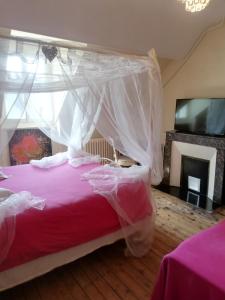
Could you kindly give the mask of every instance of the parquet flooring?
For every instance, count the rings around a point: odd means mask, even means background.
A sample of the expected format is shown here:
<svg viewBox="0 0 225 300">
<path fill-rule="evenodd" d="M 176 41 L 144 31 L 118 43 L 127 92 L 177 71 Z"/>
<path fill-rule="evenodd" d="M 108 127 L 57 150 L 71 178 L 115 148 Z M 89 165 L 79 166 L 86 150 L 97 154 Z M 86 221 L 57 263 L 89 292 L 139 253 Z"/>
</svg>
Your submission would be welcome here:
<svg viewBox="0 0 225 300">
<path fill-rule="evenodd" d="M 155 236 L 152 248 L 148 255 L 142 258 L 125 257 L 123 251 L 125 242 L 121 241 L 109 246 L 104 247 L 87 256 L 53 271 L 47 274 L 29 282 L 4 292 L 0 293 L 0 300 L 109 300 L 145 300 L 149 299 L 158 273 L 160 262 L 163 256 L 175 248 L 181 241 L 195 233 L 216 223 L 225 217 L 225 208 L 220 209 L 212 214 L 208 214 L 201 210 L 195 209 L 182 201 L 153 189 L 153 193 L 157 208 Z"/>
</svg>

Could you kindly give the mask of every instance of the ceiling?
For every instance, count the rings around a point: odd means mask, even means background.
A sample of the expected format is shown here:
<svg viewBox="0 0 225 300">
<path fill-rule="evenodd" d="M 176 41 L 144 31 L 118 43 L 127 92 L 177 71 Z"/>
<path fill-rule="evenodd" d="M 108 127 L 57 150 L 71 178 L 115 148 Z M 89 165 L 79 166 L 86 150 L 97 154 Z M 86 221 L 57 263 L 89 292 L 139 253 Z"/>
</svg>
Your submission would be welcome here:
<svg viewBox="0 0 225 300">
<path fill-rule="evenodd" d="M 175 0 L 62 0 L 40 0 L 36 1 L 24 0 L 0 0 L 0 27 L 4 27 L 77 41 L 98 45 L 109 48 L 128 53 L 145 55 L 150 48 L 154 47 L 160 57 L 170 59 L 178 59 L 183 57 L 189 50 L 202 32 L 214 24 L 218 23 L 225 16 L 225 0 L 211 0 L 210 4 L 204 11 L 193 14 L 186 12 L 182 3 Z"/>
</svg>

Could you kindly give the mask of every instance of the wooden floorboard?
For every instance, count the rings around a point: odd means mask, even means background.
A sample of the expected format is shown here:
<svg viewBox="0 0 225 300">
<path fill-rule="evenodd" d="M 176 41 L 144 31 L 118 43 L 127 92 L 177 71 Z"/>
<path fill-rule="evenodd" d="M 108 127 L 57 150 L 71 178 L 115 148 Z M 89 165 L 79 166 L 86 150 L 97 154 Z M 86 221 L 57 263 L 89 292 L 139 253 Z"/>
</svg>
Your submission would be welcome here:
<svg viewBox="0 0 225 300">
<path fill-rule="evenodd" d="M 157 208 L 155 236 L 151 251 L 144 258 L 124 257 L 124 242 L 121 241 L 109 246 L 104 247 L 87 256 L 24 284 L 4 292 L 0 293 L 0 300 L 108 300 L 145 300 L 149 299 L 152 292 L 162 258 L 166 254 L 176 248 L 179 243 L 191 235 L 211 226 L 221 220 L 225 218 L 225 208 L 221 208 L 210 214 L 202 210 L 196 209 L 180 200 L 176 198 L 153 189 L 153 193 Z"/>
</svg>

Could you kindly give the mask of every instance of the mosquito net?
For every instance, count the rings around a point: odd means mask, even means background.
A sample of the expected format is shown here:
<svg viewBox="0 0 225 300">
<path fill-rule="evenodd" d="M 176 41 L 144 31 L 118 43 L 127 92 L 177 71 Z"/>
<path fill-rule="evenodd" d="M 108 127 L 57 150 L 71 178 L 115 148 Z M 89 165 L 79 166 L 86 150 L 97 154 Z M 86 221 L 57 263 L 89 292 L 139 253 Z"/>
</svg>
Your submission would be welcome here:
<svg viewBox="0 0 225 300">
<path fill-rule="evenodd" d="M 47 157 L 39 161 L 31 161 L 34 167 L 48 168 L 55 167 L 67 162 L 76 167 L 84 163 L 98 161 L 99 157 L 93 157 L 82 150 L 91 137 L 96 128 L 109 143 L 114 143 L 115 148 L 120 152 L 140 164 L 129 169 L 116 168 L 112 166 L 103 166 L 84 176 L 84 180 L 88 180 L 95 192 L 104 196 L 117 213 L 131 253 L 137 256 L 143 255 L 149 250 L 153 223 L 153 204 L 150 195 L 150 183 L 157 184 L 162 180 L 162 158 L 160 141 L 162 94 L 160 71 L 154 50 L 150 50 L 148 59 L 137 59 L 57 47 L 19 41 L 0 39 L 0 154 L 4 155 L 7 150 L 8 143 L 18 125 L 26 121 L 36 125 L 53 141 L 67 146 L 68 151 L 64 153 L 58 153 L 51 157 Z M 134 185 L 142 190 L 142 203 L 145 207 L 146 214 L 139 220 L 132 218 L 132 212 L 127 211 L 120 198 L 119 191 L 123 185 L 129 186 Z M 4 219 L 11 215 L 4 212 Z"/>
</svg>

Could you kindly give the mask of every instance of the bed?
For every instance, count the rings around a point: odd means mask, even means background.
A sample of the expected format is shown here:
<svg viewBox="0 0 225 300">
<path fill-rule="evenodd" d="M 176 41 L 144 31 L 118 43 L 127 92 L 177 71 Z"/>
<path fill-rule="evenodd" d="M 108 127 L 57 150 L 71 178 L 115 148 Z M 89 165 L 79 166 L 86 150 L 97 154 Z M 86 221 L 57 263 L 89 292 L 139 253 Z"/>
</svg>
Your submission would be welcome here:
<svg viewBox="0 0 225 300">
<path fill-rule="evenodd" d="M 16 216 L 16 231 L 15 238 L 6 259 L 0 266 L 0 291 L 7 289 L 45 273 L 57 267 L 70 262 L 95 250 L 104 245 L 110 244 L 123 237 L 118 218 L 116 213 L 105 198 L 93 192 L 93 189 L 87 181 L 81 179 L 81 175 L 97 166 L 96 164 L 88 165 L 74 168 L 67 164 L 62 165 L 62 166 L 50 169 L 41 169 L 28 165 L 16 166 L 4 168 L 4 171 L 10 178 L 0 182 L 0 187 L 7 188 L 15 192 L 27 190 L 36 196 L 44 198 L 46 202 L 43 212 L 32 208 Z M 133 218 L 140 222 L 145 217 L 146 211 L 146 194 L 143 189 L 143 185 L 135 188 L 135 194 L 132 190 L 132 185 L 121 188 L 119 191 L 121 197 L 128 209 L 132 210 Z"/>
<path fill-rule="evenodd" d="M 162 262 L 158 279 L 151 300 L 188 300 L 193 299 L 216 300 L 225 300 L 225 221 L 222 222 L 194 236 L 180 244 L 173 252 L 164 257 Z"/>
</svg>

